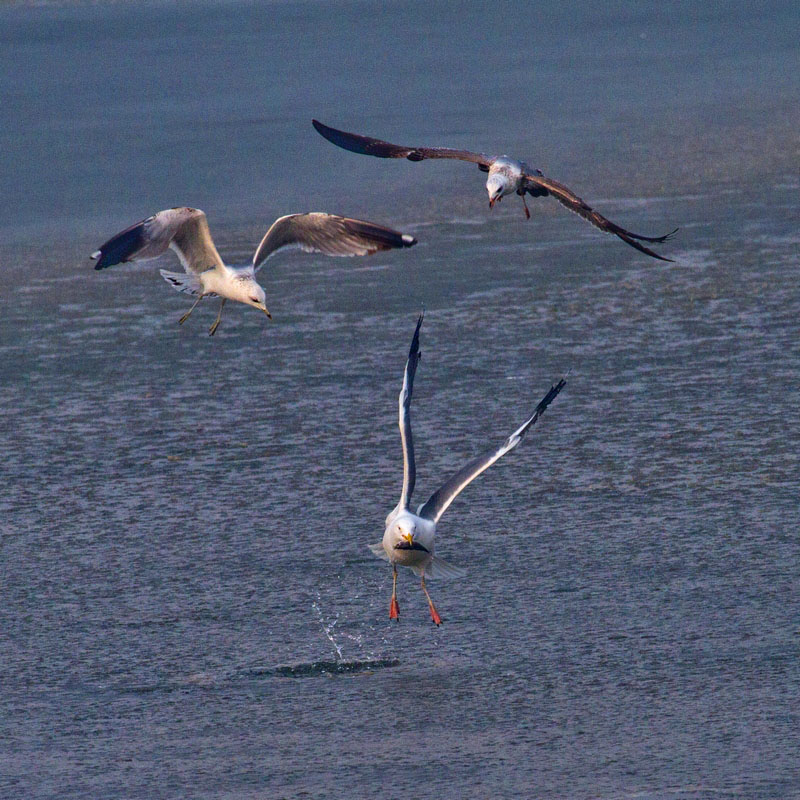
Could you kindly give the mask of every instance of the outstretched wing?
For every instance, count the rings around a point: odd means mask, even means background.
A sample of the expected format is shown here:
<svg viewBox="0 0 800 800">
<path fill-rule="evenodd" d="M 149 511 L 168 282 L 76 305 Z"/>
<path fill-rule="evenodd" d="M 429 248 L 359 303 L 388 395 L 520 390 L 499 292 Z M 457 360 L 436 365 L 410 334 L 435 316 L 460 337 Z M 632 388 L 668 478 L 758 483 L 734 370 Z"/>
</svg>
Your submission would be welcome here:
<svg viewBox="0 0 800 800">
<path fill-rule="evenodd" d="M 291 246 L 297 246 L 308 252 L 320 252 L 333 256 L 369 255 L 379 251 L 413 246 L 418 242 L 414 237 L 374 223 L 320 212 L 289 215 L 277 219 L 264 236 L 253 257 L 253 264 L 256 269 L 271 255 L 280 249 Z"/>
<path fill-rule="evenodd" d="M 405 369 L 403 385 L 399 397 L 399 425 L 403 451 L 404 467 L 403 487 L 398 508 L 408 509 L 415 484 L 415 460 L 411 427 L 410 409 L 415 372 L 420 358 L 419 341 L 419 332 L 424 316 L 424 312 L 419 315 L 415 331 L 413 336 Z"/>
<path fill-rule="evenodd" d="M 577 214 L 602 231 L 608 233 L 614 234 L 631 246 L 650 256 L 663 261 L 671 262 L 674 260 L 663 257 L 641 244 L 638 240 L 655 243 L 662 243 L 671 239 L 677 231 L 677 228 L 666 235 L 654 237 L 643 236 L 629 231 L 619 226 L 602 216 L 566 186 L 554 180 L 539 174 L 526 173 L 524 177 L 526 190 L 533 196 L 545 196 L 550 195 L 567 208 Z"/>
<path fill-rule="evenodd" d="M 418 515 L 436 522 L 460 492 L 471 482 L 506 453 L 517 446 L 529 427 L 533 425 L 565 385 L 566 380 L 562 379 L 551 388 L 537 406 L 534 412 L 504 443 L 499 449 L 490 451 L 475 459 L 457 472 L 436 491 L 418 510 Z"/>
<path fill-rule="evenodd" d="M 494 159 L 486 155 L 469 151 L 445 148 L 408 147 L 393 144 L 377 139 L 332 128 L 316 120 L 312 120 L 312 124 L 322 136 L 341 148 L 357 153 L 383 158 L 406 158 L 411 161 L 420 161 L 426 159 L 455 159 L 475 163 L 482 167 L 488 168 Z"/>
<path fill-rule="evenodd" d="M 124 230 L 104 243 L 90 258 L 97 259 L 96 271 L 124 262 L 152 259 L 160 255 L 170 248 L 176 252 L 187 274 L 198 274 L 210 269 L 224 267 L 212 239 L 205 214 L 202 210 L 185 207 L 179 207 L 161 211 Z"/>
</svg>

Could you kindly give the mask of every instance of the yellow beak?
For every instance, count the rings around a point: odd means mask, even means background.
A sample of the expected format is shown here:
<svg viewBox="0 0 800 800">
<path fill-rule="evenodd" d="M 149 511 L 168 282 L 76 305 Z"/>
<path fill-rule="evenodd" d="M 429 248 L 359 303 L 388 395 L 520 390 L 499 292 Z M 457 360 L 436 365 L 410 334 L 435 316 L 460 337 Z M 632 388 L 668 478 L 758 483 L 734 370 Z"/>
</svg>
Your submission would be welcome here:
<svg viewBox="0 0 800 800">
<path fill-rule="evenodd" d="M 404 538 L 408 543 L 409 544 L 413 544 L 413 535 L 408 533 L 404 534 L 402 538 Z"/>
</svg>

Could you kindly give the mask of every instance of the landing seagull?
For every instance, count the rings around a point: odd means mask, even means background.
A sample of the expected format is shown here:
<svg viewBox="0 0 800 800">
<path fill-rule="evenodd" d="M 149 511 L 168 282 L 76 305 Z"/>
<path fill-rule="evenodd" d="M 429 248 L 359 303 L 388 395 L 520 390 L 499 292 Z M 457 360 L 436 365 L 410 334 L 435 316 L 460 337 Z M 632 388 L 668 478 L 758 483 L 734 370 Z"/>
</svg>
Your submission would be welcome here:
<svg viewBox="0 0 800 800">
<path fill-rule="evenodd" d="M 265 304 L 265 292 L 256 280 L 255 273 L 263 262 L 280 249 L 296 246 L 307 252 L 319 252 L 333 256 L 369 255 L 379 251 L 413 246 L 417 242 L 414 237 L 370 222 L 319 212 L 283 216 L 274 222 L 261 241 L 250 264 L 245 266 L 226 266 L 214 246 L 205 214 L 202 210 L 186 207 L 179 207 L 161 211 L 115 235 L 92 254 L 91 259 L 97 259 L 96 271 L 124 262 L 153 259 L 170 248 L 176 252 L 186 274 L 160 270 L 160 275 L 178 291 L 194 295 L 198 299 L 179 321 L 182 325 L 204 296 L 220 296 L 222 300 L 217 317 L 209 332 L 213 336 L 220 323 L 222 310 L 228 298 L 260 309 L 271 319 L 271 315 Z"/>
<path fill-rule="evenodd" d="M 605 233 L 614 234 L 631 246 L 650 256 L 663 261 L 671 261 L 641 244 L 638 240 L 654 243 L 662 243 L 671 239 L 678 229 L 662 236 L 650 237 L 631 232 L 615 224 L 601 215 L 563 184 L 544 176 L 541 170 L 533 169 L 523 162 L 504 156 L 490 156 L 469 151 L 445 148 L 409 147 L 392 144 L 378 139 L 331 128 L 316 120 L 311 120 L 314 127 L 322 136 L 341 148 L 357 153 L 383 158 L 406 158 L 411 161 L 421 161 L 427 159 L 454 159 L 475 163 L 481 171 L 489 173 L 486 183 L 490 209 L 505 196 L 515 192 L 522 197 L 525 215 L 530 220 L 530 213 L 525 198 L 526 193 L 534 197 L 552 196 L 563 205 Z"/>
<path fill-rule="evenodd" d="M 425 577 L 446 576 L 458 576 L 463 572 L 434 554 L 434 536 L 438 521 L 452 502 L 465 487 L 500 458 L 519 444 L 529 427 L 534 424 L 565 385 L 565 378 L 553 385 L 531 415 L 498 449 L 491 450 L 473 460 L 453 475 L 414 513 L 411 509 L 411 497 L 414 491 L 416 472 L 410 417 L 410 409 L 414 377 L 420 357 L 419 334 L 423 318 L 421 313 L 413 336 L 405 369 L 403 385 L 399 397 L 399 422 L 404 460 L 404 471 L 401 497 L 397 506 L 387 517 L 382 541 L 369 547 L 374 554 L 390 562 L 393 570 L 393 585 L 390 606 L 390 619 L 399 619 L 399 607 L 396 594 L 397 578 L 397 565 L 410 567 L 421 579 L 421 587 L 427 599 L 433 622 L 438 626 L 442 621 L 426 588 Z"/>
</svg>

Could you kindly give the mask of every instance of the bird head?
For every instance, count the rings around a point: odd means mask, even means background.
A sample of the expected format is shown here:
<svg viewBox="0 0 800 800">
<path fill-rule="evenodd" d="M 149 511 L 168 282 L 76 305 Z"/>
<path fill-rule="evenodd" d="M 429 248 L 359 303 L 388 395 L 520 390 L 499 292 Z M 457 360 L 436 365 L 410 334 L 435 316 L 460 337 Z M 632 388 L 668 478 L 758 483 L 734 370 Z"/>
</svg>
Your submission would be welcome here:
<svg viewBox="0 0 800 800">
<path fill-rule="evenodd" d="M 265 304 L 265 293 L 263 289 L 253 278 L 241 281 L 240 293 L 242 302 L 263 311 L 271 320 L 271 315 Z"/>
<path fill-rule="evenodd" d="M 399 519 L 394 527 L 393 535 L 395 547 L 405 548 L 409 548 L 413 547 L 416 530 L 416 526 L 411 520 L 405 519 Z"/>
<path fill-rule="evenodd" d="M 493 208 L 494 204 L 499 201 L 506 192 L 506 182 L 501 175 L 495 174 L 489 176 L 486 183 L 486 187 L 489 198 L 489 204 L 490 208 Z"/>
</svg>

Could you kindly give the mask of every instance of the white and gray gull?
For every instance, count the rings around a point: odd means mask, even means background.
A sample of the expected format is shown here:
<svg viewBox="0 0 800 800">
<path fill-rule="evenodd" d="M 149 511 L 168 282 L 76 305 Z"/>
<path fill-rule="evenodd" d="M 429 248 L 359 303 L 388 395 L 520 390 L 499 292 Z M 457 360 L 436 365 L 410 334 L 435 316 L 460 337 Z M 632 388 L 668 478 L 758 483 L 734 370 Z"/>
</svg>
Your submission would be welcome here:
<svg viewBox="0 0 800 800">
<path fill-rule="evenodd" d="M 488 173 L 486 185 L 490 209 L 505 196 L 514 193 L 521 196 L 526 217 L 530 220 L 530 214 L 525 198 L 526 193 L 534 197 L 550 196 L 603 232 L 615 235 L 631 246 L 650 256 L 663 261 L 673 261 L 656 253 L 640 242 L 661 243 L 668 241 L 677 232 L 677 228 L 666 235 L 651 237 L 633 233 L 610 221 L 596 211 L 566 186 L 544 175 L 541 170 L 529 167 L 526 163 L 504 156 L 492 156 L 464 150 L 436 147 L 410 147 L 397 145 L 381 140 L 332 128 L 316 120 L 311 120 L 314 127 L 322 136 L 338 146 L 351 152 L 383 158 L 405 158 L 411 161 L 420 161 L 428 159 L 452 159 L 475 163 L 481 171 Z"/>
<path fill-rule="evenodd" d="M 386 519 L 383 540 L 369 547 L 374 554 L 390 562 L 393 570 L 393 582 L 390 606 L 390 619 L 399 619 L 399 606 L 397 600 L 397 565 L 409 567 L 421 578 L 421 586 L 428 602 L 432 620 L 438 626 L 442 621 L 427 590 L 426 577 L 461 575 L 462 571 L 434 554 L 434 542 L 436 526 L 441 516 L 464 488 L 505 454 L 517 446 L 529 428 L 534 425 L 565 385 L 565 378 L 552 386 L 527 420 L 509 436 L 499 448 L 494 448 L 480 455 L 454 474 L 414 513 L 411 509 L 411 499 L 415 487 L 416 471 L 410 413 L 414 377 L 420 357 L 419 334 L 423 318 L 421 313 L 416 326 L 406 364 L 403 383 L 399 398 L 399 421 L 404 463 L 403 485 L 399 503 Z"/>
<path fill-rule="evenodd" d="M 161 211 L 120 232 L 102 245 L 90 258 L 97 260 L 96 271 L 124 262 L 152 259 L 171 249 L 177 254 L 185 273 L 178 273 L 160 270 L 161 276 L 177 290 L 197 297 L 195 303 L 178 321 L 182 325 L 204 296 L 220 296 L 222 300 L 217 317 L 209 332 L 212 336 L 219 325 L 223 307 L 228 299 L 252 306 L 271 316 L 265 304 L 265 292 L 255 279 L 256 272 L 271 255 L 286 247 L 298 247 L 307 252 L 319 252 L 332 256 L 362 256 L 389 249 L 410 247 L 417 243 L 414 237 L 371 222 L 318 212 L 283 216 L 275 221 L 264 236 L 255 252 L 250 264 L 242 266 L 228 266 L 222 260 L 213 242 L 205 214 L 202 210 L 186 207 L 178 207 Z"/>
</svg>

